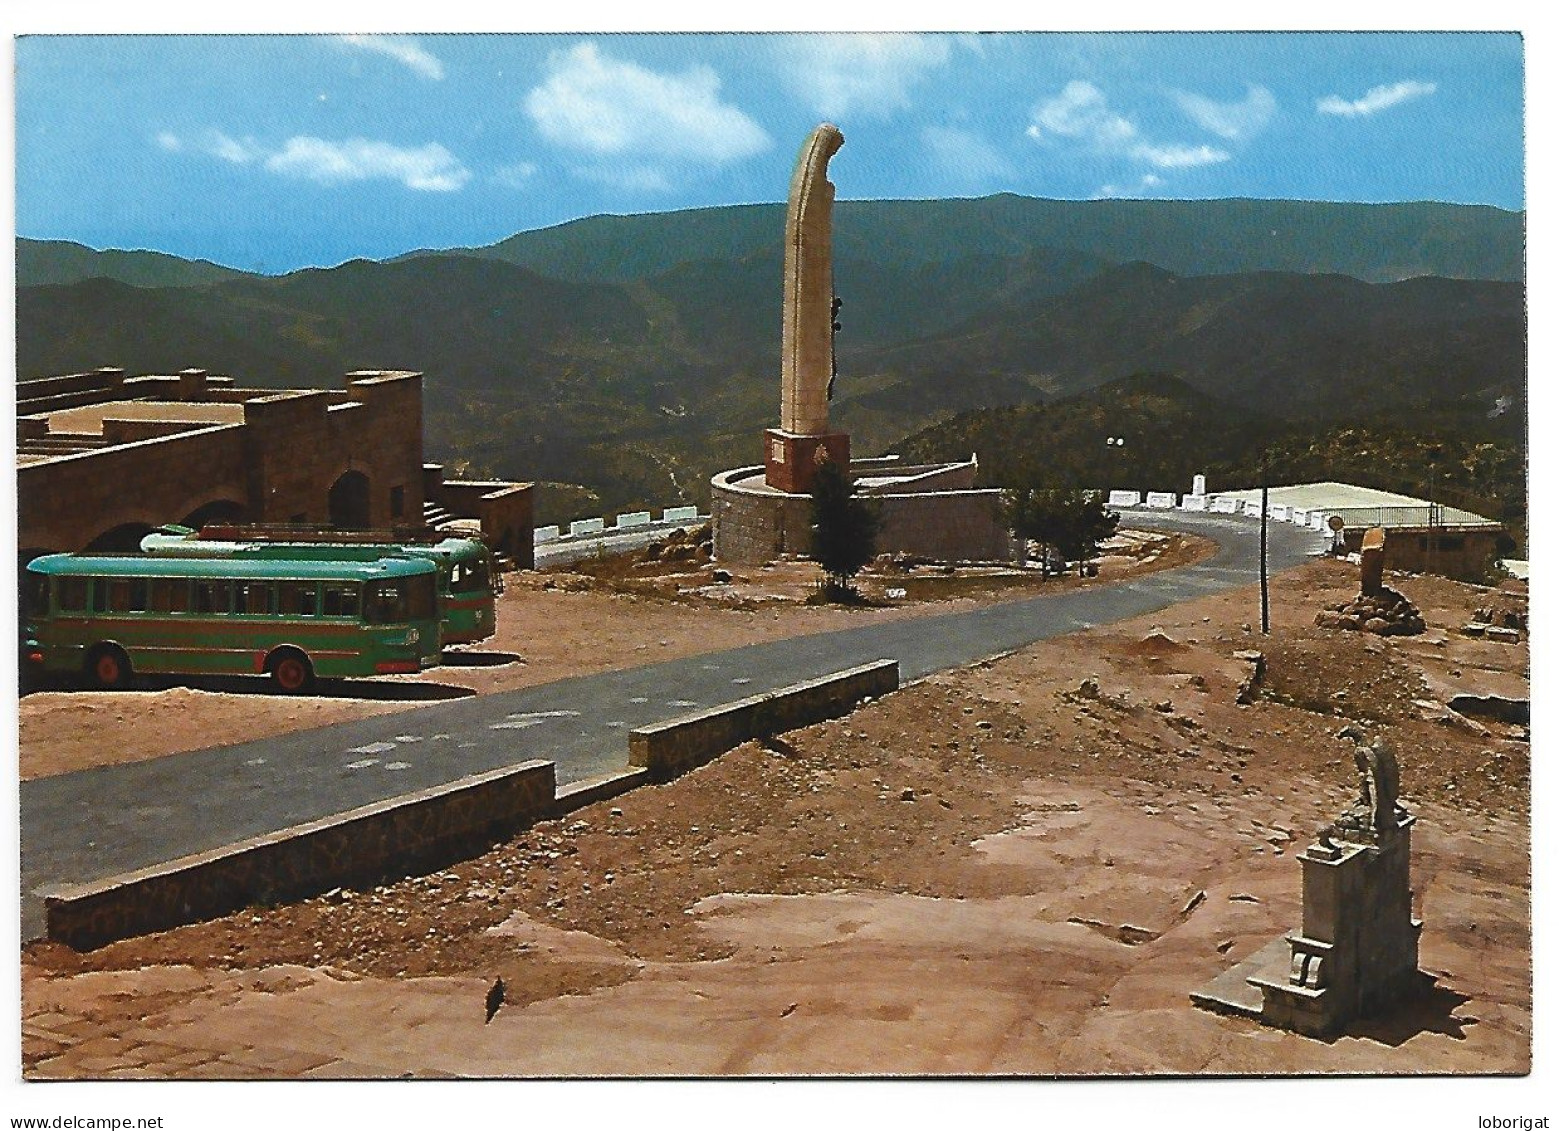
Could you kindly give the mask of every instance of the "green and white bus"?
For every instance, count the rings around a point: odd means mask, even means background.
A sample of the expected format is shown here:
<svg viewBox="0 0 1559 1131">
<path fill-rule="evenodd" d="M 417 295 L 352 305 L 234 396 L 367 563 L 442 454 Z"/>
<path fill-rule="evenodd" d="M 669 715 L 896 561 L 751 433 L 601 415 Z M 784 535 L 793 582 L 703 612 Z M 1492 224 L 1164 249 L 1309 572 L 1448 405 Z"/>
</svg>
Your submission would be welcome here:
<svg viewBox="0 0 1559 1131">
<path fill-rule="evenodd" d="M 479 539 L 448 536 L 424 542 L 389 540 L 390 531 L 309 533 L 299 528 L 248 526 L 215 526 L 196 531 L 186 527 L 166 526 L 142 538 L 141 551 L 158 556 L 211 557 L 258 560 L 347 560 L 370 561 L 392 555 L 431 560 L 437 567 L 444 644 L 476 643 L 493 636 L 496 625 L 496 596 L 502 588 L 489 548 Z"/>
<path fill-rule="evenodd" d="M 390 557 L 369 561 L 260 560 L 55 554 L 30 561 L 24 572 L 22 599 L 22 658 L 26 671 L 81 674 L 101 687 L 123 686 L 134 673 L 180 674 L 268 674 L 282 692 L 310 690 L 316 676 L 341 677 L 413 672 L 439 664 L 441 648 L 435 564 L 426 560 Z"/>
</svg>

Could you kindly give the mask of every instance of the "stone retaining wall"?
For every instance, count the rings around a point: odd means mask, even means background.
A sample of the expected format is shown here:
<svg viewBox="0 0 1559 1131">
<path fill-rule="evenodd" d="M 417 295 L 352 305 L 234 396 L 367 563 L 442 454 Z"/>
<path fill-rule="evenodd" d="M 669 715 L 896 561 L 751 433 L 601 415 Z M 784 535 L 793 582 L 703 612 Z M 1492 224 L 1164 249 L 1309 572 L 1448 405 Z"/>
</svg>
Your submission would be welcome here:
<svg viewBox="0 0 1559 1131">
<path fill-rule="evenodd" d="M 47 936 L 79 950 L 92 949 L 123 938 L 228 914 L 248 906 L 309 897 L 338 886 L 372 883 L 384 877 L 434 869 L 468 857 L 555 809 L 555 768 L 552 762 L 534 761 L 479 774 L 205 852 L 87 884 L 66 886 L 43 893 Z"/>
<path fill-rule="evenodd" d="M 904 490 L 901 484 L 861 493 L 862 498 L 877 509 L 881 521 L 876 548 L 881 553 L 901 553 L 947 561 L 1011 561 L 1012 540 L 1003 520 L 999 490 Z M 774 560 L 784 554 L 807 555 L 811 545 L 811 500 L 809 495 L 780 493 L 746 484 L 762 468 L 740 468 L 715 475 L 710 486 L 715 558 L 724 562 L 755 564 Z M 972 464 L 953 467 L 948 475 L 963 476 Z M 870 469 L 867 474 L 896 473 L 891 466 Z M 861 463 L 882 461 L 854 461 L 851 473 L 862 472 Z M 926 481 L 934 481 L 939 472 L 930 474 Z"/>
<path fill-rule="evenodd" d="M 882 660 L 633 731 L 629 734 L 630 765 L 648 769 L 651 776 L 659 780 L 669 779 L 751 739 L 778 733 L 849 713 L 861 699 L 887 694 L 900 686 L 897 660 Z"/>
</svg>

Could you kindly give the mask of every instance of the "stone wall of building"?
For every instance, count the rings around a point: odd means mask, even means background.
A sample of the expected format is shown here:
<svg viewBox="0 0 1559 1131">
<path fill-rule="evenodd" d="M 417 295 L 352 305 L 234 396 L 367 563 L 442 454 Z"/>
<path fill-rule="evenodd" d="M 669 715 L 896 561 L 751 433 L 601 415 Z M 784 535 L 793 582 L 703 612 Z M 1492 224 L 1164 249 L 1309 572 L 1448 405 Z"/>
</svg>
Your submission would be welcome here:
<svg viewBox="0 0 1559 1131">
<path fill-rule="evenodd" d="M 361 475 L 365 511 L 358 525 L 380 527 L 421 525 L 424 499 L 421 374 L 401 372 L 349 373 L 345 390 L 236 390 L 228 380 L 191 370 L 145 384 L 151 399 L 231 401 L 243 392 L 243 422 L 209 426 L 151 419 L 115 420 L 110 408 L 102 424 L 104 446 L 75 454 L 22 462 L 18 469 L 19 549 L 79 551 L 115 528 L 182 522 L 205 507 L 223 503 L 231 517 L 252 523 L 330 523 L 330 489 L 347 475 Z M 457 515 L 471 515 L 515 549 L 509 558 L 520 563 L 531 550 L 532 503 L 528 485 L 479 483 L 448 508 Z M 88 397 L 100 404 L 125 397 L 131 384 L 118 369 L 25 382 L 25 403 L 36 404 L 57 397 Z M 48 436 L 43 417 L 32 416 L 18 421 L 19 438 Z"/>
<path fill-rule="evenodd" d="M 200 429 L 103 450 L 62 457 L 17 468 L 18 549 L 80 550 L 106 531 L 129 524 L 152 526 L 180 519 L 212 501 L 227 500 L 242 503 L 248 498 L 247 470 L 243 464 L 243 425 L 231 424 Z"/>
<path fill-rule="evenodd" d="M 479 522 L 483 536 L 494 551 L 509 559 L 517 569 L 534 569 L 534 486 L 529 483 L 518 484 L 501 481 L 445 481 L 441 465 L 424 465 L 423 488 L 426 499 L 456 515 L 467 516 Z"/>
<path fill-rule="evenodd" d="M 1480 527 L 1476 528 L 1437 528 L 1432 535 L 1428 529 L 1390 529 L 1386 532 L 1383 566 L 1386 570 L 1417 573 L 1431 572 L 1438 575 L 1469 581 L 1484 582 L 1491 561 L 1497 554 L 1499 539 L 1505 533 L 1501 527 Z M 1342 535 L 1347 551 L 1358 553 L 1366 530 L 1349 528 Z"/>
</svg>

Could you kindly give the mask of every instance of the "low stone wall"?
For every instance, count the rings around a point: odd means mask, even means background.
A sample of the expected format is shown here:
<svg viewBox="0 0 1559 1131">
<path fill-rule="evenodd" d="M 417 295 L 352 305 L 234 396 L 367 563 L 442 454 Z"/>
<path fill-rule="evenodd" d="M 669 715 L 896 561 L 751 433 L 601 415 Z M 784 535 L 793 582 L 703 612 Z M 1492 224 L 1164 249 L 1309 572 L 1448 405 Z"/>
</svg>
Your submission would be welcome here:
<svg viewBox="0 0 1559 1131">
<path fill-rule="evenodd" d="M 885 694 L 899 687 L 898 661 L 882 660 L 630 732 L 630 765 L 648 769 L 651 776 L 659 780 L 669 779 L 753 738 L 779 733 L 848 713 L 862 699 Z"/>
<path fill-rule="evenodd" d="M 308 897 L 335 887 L 375 882 L 382 877 L 441 867 L 480 851 L 520 827 L 551 814 L 555 808 L 555 768 L 552 762 L 533 761 L 465 778 L 152 867 L 43 893 L 47 935 L 78 950 L 89 950 L 123 938 L 220 916 L 253 905 Z"/>
<path fill-rule="evenodd" d="M 878 509 L 880 523 L 876 545 L 879 552 L 898 552 L 945 561 L 1010 561 L 1013 556 L 1013 540 L 1003 518 L 1000 490 L 988 489 L 888 494 L 872 497 Z"/>
<path fill-rule="evenodd" d="M 861 497 L 877 509 L 881 521 L 876 546 L 881 553 L 901 553 L 947 561 L 1006 561 L 1012 558 L 1012 540 L 1003 520 L 999 490 L 907 490 L 900 484 L 863 493 Z M 754 564 L 773 560 L 784 554 L 806 555 L 811 547 L 811 501 L 808 495 L 779 493 L 744 483 L 762 468 L 740 468 L 715 475 L 710 486 L 715 558 L 722 561 Z M 892 466 L 870 469 L 867 474 L 898 474 Z M 952 467 L 948 475 L 963 476 L 973 464 Z M 862 470 L 856 461 L 851 463 L 852 473 Z"/>
</svg>

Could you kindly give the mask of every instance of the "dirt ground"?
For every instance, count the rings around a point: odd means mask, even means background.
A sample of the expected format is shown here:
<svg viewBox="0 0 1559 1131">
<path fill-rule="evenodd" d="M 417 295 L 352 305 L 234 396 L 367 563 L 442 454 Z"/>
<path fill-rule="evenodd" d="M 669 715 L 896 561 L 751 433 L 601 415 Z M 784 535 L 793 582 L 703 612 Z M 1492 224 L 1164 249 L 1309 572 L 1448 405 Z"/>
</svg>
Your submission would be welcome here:
<svg viewBox="0 0 1559 1131">
<path fill-rule="evenodd" d="M 1256 596 L 1246 589 L 1036 645 L 1005 658 L 923 680 L 840 719 L 742 747 L 686 775 L 530 828 L 478 858 L 433 875 L 242 913 L 80 954 L 43 942 L 23 951 L 23 1070 L 30 1079 L 633 1075 L 1523 1073 L 1530 1067 L 1532 1006 L 1527 727 L 1446 711 L 1452 692 L 1526 699 L 1528 649 L 1457 634 L 1489 592 L 1428 577 L 1391 579 L 1425 613 L 1426 634 L 1386 639 L 1315 628 L 1314 614 L 1357 589 L 1357 567 L 1321 560 L 1274 579 L 1272 636 L 1249 632 Z M 1413 906 L 1425 921 L 1419 965 L 1436 979 L 1432 993 L 1324 1043 L 1193 1008 L 1187 995 L 1299 922 L 1298 852 L 1357 792 L 1349 749 L 1336 732 L 1350 722 L 1395 744 L 1414 829 Z M 665 599 L 604 594 L 593 583 L 536 579 L 510 588 L 593 631 L 639 641 L 623 656 L 683 654 L 706 642 L 698 611 Z M 1250 648 L 1264 653 L 1267 672 L 1249 706 L 1237 702 Z M 810 625 L 906 610 L 789 610 Z M 772 617 L 737 621 L 760 640 Z M 505 999 L 489 1020 L 487 1004 L 500 977 Z"/>
<path fill-rule="evenodd" d="M 722 571 L 702 553 L 679 559 L 660 550 L 647 562 L 644 553 L 584 561 L 572 567 L 508 575 L 498 604 L 495 636 L 478 645 L 449 649 L 444 666 L 413 675 L 320 681 L 318 694 L 299 698 L 277 694 L 263 677 L 182 681 L 142 679 L 132 691 L 85 690 L 66 682 L 22 696 L 19 706 L 19 767 L 22 780 L 238 743 L 371 715 L 413 709 L 432 700 L 517 689 L 566 678 L 890 619 L 945 613 L 972 605 L 1085 585 L 1105 584 L 1199 559 L 1213 550 L 1204 538 L 1123 530 L 1101 562 L 1097 578 L 1040 578 L 1035 571 L 1002 568 L 874 565 L 861 575 L 859 589 L 870 604 L 860 607 L 818 607 L 805 604 L 820 576 L 815 563 L 802 560 Z M 695 552 L 696 542 L 679 539 L 673 545 Z"/>
</svg>

